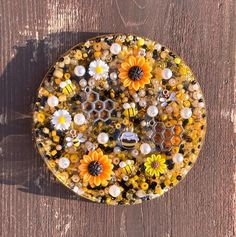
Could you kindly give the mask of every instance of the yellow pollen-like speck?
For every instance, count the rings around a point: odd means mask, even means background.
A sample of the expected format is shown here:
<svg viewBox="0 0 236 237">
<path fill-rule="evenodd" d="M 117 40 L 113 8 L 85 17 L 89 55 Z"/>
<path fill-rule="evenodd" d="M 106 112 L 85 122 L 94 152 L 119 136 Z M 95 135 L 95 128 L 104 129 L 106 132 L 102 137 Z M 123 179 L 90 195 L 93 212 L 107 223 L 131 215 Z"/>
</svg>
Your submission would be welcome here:
<svg viewBox="0 0 236 237">
<path fill-rule="evenodd" d="M 65 123 L 65 118 L 66 117 L 62 116 L 58 118 L 58 123 L 62 124 Z"/>
<path fill-rule="evenodd" d="M 101 66 L 97 66 L 96 69 L 95 69 L 97 74 L 101 74 L 103 72 L 103 68 Z"/>
</svg>

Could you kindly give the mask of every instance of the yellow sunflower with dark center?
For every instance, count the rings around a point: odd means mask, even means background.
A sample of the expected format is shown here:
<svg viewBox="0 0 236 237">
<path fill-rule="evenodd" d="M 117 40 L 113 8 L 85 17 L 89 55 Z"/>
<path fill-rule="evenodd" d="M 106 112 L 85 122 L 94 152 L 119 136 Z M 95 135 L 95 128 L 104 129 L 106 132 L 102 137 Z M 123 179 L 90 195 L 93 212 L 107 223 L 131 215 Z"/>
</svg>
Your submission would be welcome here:
<svg viewBox="0 0 236 237">
<path fill-rule="evenodd" d="M 167 167 L 166 163 L 165 165 L 166 160 L 165 159 L 162 155 L 158 154 L 157 155 L 153 154 L 151 156 L 147 158 L 146 162 L 144 164 L 146 173 L 150 175 L 151 176 L 159 177 L 160 175 L 164 173 Z"/>
<path fill-rule="evenodd" d="M 79 166 L 80 174 L 83 179 L 84 182 L 88 182 L 92 186 L 97 186 L 105 184 L 111 177 L 112 171 L 113 166 L 110 159 L 109 159 L 107 155 L 104 155 L 102 151 L 99 148 L 98 150 L 92 151 L 87 154 L 89 155 L 84 155 L 80 165 Z"/>
<path fill-rule="evenodd" d="M 136 56 L 129 56 L 127 60 L 122 63 L 119 69 L 119 77 L 121 81 L 125 87 L 129 87 L 130 90 L 134 89 L 136 91 L 140 89 L 138 88 L 144 88 L 145 84 L 149 84 L 150 83 L 151 73 L 151 67 L 144 57 Z"/>
</svg>

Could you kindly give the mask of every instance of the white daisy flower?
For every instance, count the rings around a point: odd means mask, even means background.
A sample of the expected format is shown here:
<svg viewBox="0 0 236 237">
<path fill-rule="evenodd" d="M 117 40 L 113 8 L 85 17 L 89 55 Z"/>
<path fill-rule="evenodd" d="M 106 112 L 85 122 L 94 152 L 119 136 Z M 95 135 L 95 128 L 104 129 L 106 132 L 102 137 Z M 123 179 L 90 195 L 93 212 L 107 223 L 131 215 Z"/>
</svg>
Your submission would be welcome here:
<svg viewBox="0 0 236 237">
<path fill-rule="evenodd" d="M 92 61 L 89 66 L 89 74 L 97 80 L 99 80 L 103 78 L 105 78 L 105 80 L 108 76 L 109 67 L 104 61 L 100 60 L 94 60 L 96 61 Z"/>
<path fill-rule="evenodd" d="M 59 110 L 55 111 L 52 117 L 52 120 L 51 121 L 54 126 L 57 130 L 67 130 L 70 126 L 72 120 L 71 116 L 67 110 Z"/>
</svg>

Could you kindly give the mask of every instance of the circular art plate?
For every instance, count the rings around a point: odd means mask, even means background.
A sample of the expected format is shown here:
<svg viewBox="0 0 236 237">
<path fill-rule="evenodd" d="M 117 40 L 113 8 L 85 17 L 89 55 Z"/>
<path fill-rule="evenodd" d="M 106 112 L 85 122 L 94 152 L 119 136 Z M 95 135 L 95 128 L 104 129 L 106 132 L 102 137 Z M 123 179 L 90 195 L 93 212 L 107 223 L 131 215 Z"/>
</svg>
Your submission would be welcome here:
<svg viewBox="0 0 236 237">
<path fill-rule="evenodd" d="M 181 181 L 192 167 L 196 160 L 203 142 L 206 129 L 206 115 L 205 104 L 199 84 L 190 69 L 181 58 L 164 46 L 149 39 L 131 35 L 116 34 L 96 37 L 75 46 L 63 55 L 47 73 L 39 89 L 34 109 L 33 124 L 36 144 L 41 155 L 49 168 L 62 183 L 79 195 L 93 201 L 110 204 L 135 204 L 158 197 L 173 187 Z"/>
</svg>

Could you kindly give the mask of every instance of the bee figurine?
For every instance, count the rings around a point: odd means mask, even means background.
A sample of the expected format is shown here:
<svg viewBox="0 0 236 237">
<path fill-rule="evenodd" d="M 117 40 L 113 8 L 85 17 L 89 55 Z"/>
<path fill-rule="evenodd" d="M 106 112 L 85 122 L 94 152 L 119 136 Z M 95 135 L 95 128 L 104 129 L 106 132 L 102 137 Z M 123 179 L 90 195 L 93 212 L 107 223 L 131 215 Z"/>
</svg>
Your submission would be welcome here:
<svg viewBox="0 0 236 237">
<path fill-rule="evenodd" d="M 174 92 L 173 92 L 170 94 L 168 90 L 163 90 L 162 94 L 159 99 L 160 103 L 161 101 L 161 106 L 164 107 L 166 107 L 170 102 L 171 104 L 171 102 L 176 100 L 176 96 L 175 98 L 176 93 Z"/>
<path fill-rule="evenodd" d="M 60 88 L 62 88 L 62 92 L 66 95 L 73 95 L 74 93 L 74 87 L 71 80 L 67 80 L 60 83 Z"/>
<path fill-rule="evenodd" d="M 75 137 L 66 137 L 67 145 L 67 147 L 73 147 L 71 146 L 78 147 L 79 147 L 80 143 L 86 142 L 85 141 L 86 139 L 84 138 L 82 133 L 80 133 Z"/>
<path fill-rule="evenodd" d="M 124 103 L 123 107 L 124 109 L 124 113 L 123 111 L 124 116 L 129 118 L 131 117 L 135 117 L 138 113 L 138 111 L 136 107 L 135 108 L 135 103 L 129 103 L 131 104 L 127 103 Z"/>
<path fill-rule="evenodd" d="M 119 165 L 121 169 L 121 173 L 124 175 L 128 175 L 128 176 L 132 174 L 134 170 L 134 161 L 132 160 L 129 160 L 125 161 L 121 161 Z"/>
<path fill-rule="evenodd" d="M 120 141 L 123 147 L 123 148 L 127 149 L 131 149 L 135 147 L 136 144 L 139 140 L 139 138 L 137 134 L 132 132 L 126 131 L 127 132 L 123 132 L 119 138 Z"/>
</svg>

